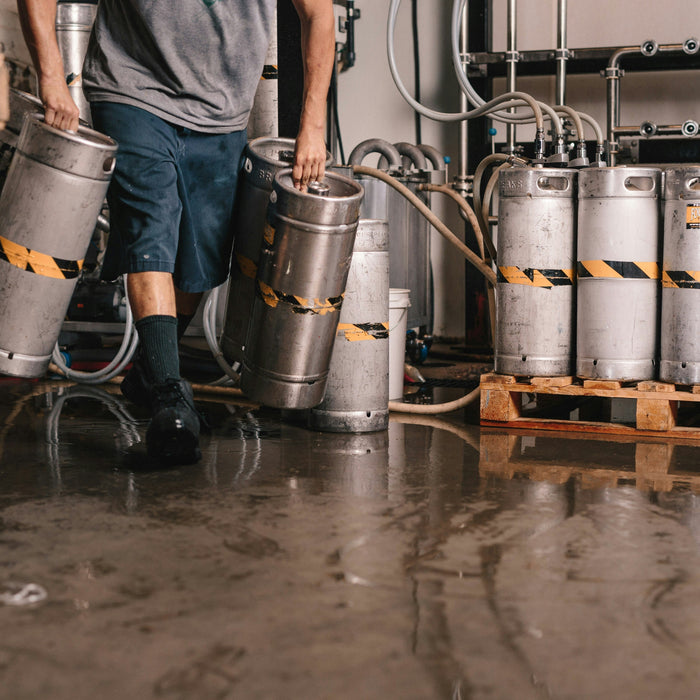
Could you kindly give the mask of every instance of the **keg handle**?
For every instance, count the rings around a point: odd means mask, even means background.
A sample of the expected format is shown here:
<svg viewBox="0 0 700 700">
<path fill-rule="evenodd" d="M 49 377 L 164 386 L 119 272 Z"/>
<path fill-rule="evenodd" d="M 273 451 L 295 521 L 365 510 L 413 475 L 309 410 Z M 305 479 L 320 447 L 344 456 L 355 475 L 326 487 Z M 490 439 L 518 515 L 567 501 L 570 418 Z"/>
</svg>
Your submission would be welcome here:
<svg viewBox="0 0 700 700">
<path fill-rule="evenodd" d="M 632 176 L 625 179 L 624 185 L 627 190 L 635 192 L 651 192 L 654 188 L 654 181 L 651 177 L 637 176 Z"/>
<path fill-rule="evenodd" d="M 686 183 L 686 189 L 693 191 L 700 191 L 700 178 L 691 178 Z"/>
<path fill-rule="evenodd" d="M 537 183 L 539 189 L 546 191 L 565 191 L 569 189 L 569 178 L 561 176 L 545 176 L 538 178 Z"/>
</svg>

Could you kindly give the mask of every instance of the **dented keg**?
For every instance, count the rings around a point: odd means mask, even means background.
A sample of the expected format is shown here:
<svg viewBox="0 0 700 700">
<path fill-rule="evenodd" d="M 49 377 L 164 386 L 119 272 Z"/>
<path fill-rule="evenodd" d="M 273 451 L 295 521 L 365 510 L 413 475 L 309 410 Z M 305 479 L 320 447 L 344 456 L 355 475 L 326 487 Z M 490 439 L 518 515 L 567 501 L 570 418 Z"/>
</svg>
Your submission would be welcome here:
<svg viewBox="0 0 700 700">
<path fill-rule="evenodd" d="M 661 339 L 660 346 L 660 380 L 680 384 L 700 384 L 700 165 L 669 168 L 665 174 L 664 236 L 663 249 Z"/>
<path fill-rule="evenodd" d="M 499 177 L 498 266 L 495 354 L 494 359 L 495 369 L 498 373 L 528 376 L 554 376 L 571 374 L 573 364 L 573 352 L 575 257 L 575 189 L 577 172 L 573 170 L 549 168 L 513 168 L 500 171 Z"/>
<path fill-rule="evenodd" d="M 234 241 L 228 297 L 221 343 L 222 352 L 228 363 L 243 361 L 245 341 L 256 288 L 255 280 L 263 237 L 268 203 L 276 174 L 291 166 L 294 156 L 295 140 L 288 138 L 274 138 L 262 137 L 251 141 L 247 146 L 240 178 L 233 223 Z M 327 167 L 333 161 L 329 152 L 326 163 Z"/>
<path fill-rule="evenodd" d="M 255 283 L 256 296 L 253 303 L 242 368 L 241 387 L 248 398 L 270 406 L 293 409 L 310 408 L 320 403 L 323 397 L 331 354 L 350 265 L 363 193 L 361 186 L 348 178 L 328 172 L 323 183 L 311 183 L 306 193 L 295 189 L 290 169 L 276 174 Z"/>
<path fill-rule="evenodd" d="M 389 377 L 389 279 L 388 228 L 386 221 L 361 219 L 357 229 L 351 264 L 334 344 L 323 402 L 310 411 L 309 424 L 311 428 L 331 432 L 368 432 L 386 429 L 388 425 Z"/>
<path fill-rule="evenodd" d="M 615 380 L 652 380 L 656 373 L 659 314 L 660 211 L 659 207 L 661 171 L 655 168 L 641 167 L 611 167 L 583 169 L 579 175 L 577 329 L 577 350 L 576 375 L 585 378 Z"/>
<path fill-rule="evenodd" d="M 0 200 L 0 372 L 14 376 L 35 377 L 45 372 L 62 325 L 113 172 L 117 147 L 115 141 L 90 129 L 82 128 L 76 133 L 58 130 L 46 125 L 37 115 L 26 116 Z"/>
</svg>

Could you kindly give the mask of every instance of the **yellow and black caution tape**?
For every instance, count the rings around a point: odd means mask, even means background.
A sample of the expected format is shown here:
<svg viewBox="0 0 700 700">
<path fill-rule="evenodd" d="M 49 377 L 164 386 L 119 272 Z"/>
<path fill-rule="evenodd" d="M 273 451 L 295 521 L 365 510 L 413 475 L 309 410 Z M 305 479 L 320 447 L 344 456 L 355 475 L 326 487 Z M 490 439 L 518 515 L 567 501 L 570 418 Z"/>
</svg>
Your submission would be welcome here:
<svg viewBox="0 0 700 700">
<path fill-rule="evenodd" d="M 355 341 L 374 340 L 387 339 L 389 336 L 389 322 L 384 323 L 366 323 L 358 324 L 340 323 L 338 326 L 338 333 L 344 334 L 346 340 L 353 342 Z"/>
<path fill-rule="evenodd" d="M 693 289 L 700 290 L 700 270 L 692 271 L 675 271 L 663 270 L 662 282 L 663 288 L 670 288 Z"/>
<path fill-rule="evenodd" d="M 272 247 L 274 243 L 275 233 L 275 229 L 270 223 L 266 222 L 264 227 L 263 234 L 263 243 L 267 245 L 268 247 Z"/>
<path fill-rule="evenodd" d="M 344 295 L 322 299 L 317 298 L 311 299 L 274 290 L 268 285 L 260 280 L 257 280 L 257 290 L 264 303 L 273 308 L 276 308 L 281 303 L 288 305 L 294 313 L 323 315 L 340 311 Z"/>
<path fill-rule="evenodd" d="M 66 260 L 35 251 L 13 242 L 0 236 L 0 259 L 4 260 L 22 270 L 55 279 L 72 279 L 77 278 L 83 267 L 83 260 Z"/>
<path fill-rule="evenodd" d="M 578 275 L 579 279 L 597 278 L 618 279 L 649 279 L 658 280 L 660 276 L 659 267 L 656 262 L 642 262 L 599 260 L 587 260 L 578 262 Z"/>
<path fill-rule="evenodd" d="M 497 282 L 502 283 L 518 284 L 542 288 L 549 288 L 557 286 L 571 286 L 574 282 L 574 270 L 570 269 L 547 269 L 521 268 L 517 266 L 498 266 Z"/>
<path fill-rule="evenodd" d="M 276 65 L 266 64 L 263 66 L 263 70 L 261 80 L 274 80 L 278 79 L 278 66 Z"/>
<path fill-rule="evenodd" d="M 249 258 L 240 254 L 236 253 L 235 258 L 240 271 L 246 278 L 255 279 L 257 272 L 257 264 Z"/>
</svg>

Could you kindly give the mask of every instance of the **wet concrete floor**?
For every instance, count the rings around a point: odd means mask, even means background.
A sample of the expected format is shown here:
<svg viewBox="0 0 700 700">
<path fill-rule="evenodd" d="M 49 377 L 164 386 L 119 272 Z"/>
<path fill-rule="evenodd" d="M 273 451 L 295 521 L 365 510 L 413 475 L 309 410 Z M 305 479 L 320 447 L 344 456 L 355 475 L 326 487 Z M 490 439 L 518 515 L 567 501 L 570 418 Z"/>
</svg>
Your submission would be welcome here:
<svg viewBox="0 0 700 700">
<path fill-rule="evenodd" d="M 366 435 L 326 435 L 282 422 L 278 412 L 207 399 L 202 401 L 212 424 L 199 465 L 156 470 L 145 457 L 146 417 L 114 393 L 99 388 L 5 380 L 0 389 L 0 698 L 30 699 L 412 698 L 698 698 L 700 690 L 700 447 L 659 442 L 605 441 L 479 429 L 458 413 L 442 419 L 393 416 L 388 432 Z"/>
</svg>

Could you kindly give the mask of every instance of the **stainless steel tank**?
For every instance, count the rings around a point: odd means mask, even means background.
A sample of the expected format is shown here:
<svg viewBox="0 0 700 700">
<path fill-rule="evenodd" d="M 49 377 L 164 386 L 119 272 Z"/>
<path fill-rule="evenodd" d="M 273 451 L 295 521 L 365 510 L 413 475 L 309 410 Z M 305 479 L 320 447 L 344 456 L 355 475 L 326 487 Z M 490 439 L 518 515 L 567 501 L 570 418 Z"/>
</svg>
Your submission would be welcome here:
<svg viewBox="0 0 700 700">
<path fill-rule="evenodd" d="M 314 429 L 331 432 L 369 432 L 387 429 L 389 419 L 388 405 L 389 397 L 389 280 L 388 227 L 386 221 L 361 219 L 357 229 L 351 264 L 334 344 L 323 401 L 309 412 L 309 426 Z"/>
<path fill-rule="evenodd" d="M 88 124 L 92 123 L 89 104 L 83 93 L 82 84 L 82 70 L 90 35 L 96 14 L 97 4 L 70 2 L 59 2 L 56 7 L 56 33 L 59 49 L 63 62 L 66 79 L 71 96 L 80 110 L 80 118 Z"/>
<path fill-rule="evenodd" d="M 113 172 L 117 147 L 111 139 L 84 127 L 76 133 L 61 131 L 48 126 L 36 116 L 27 115 L 0 199 L 0 372 L 14 376 L 35 377 L 45 372 L 62 325 Z"/>
<path fill-rule="evenodd" d="M 241 175 L 233 221 L 234 241 L 228 296 L 221 342 L 222 353 L 228 362 L 242 362 L 248 326 L 256 288 L 255 280 L 265 228 L 267 208 L 275 177 L 282 170 L 289 168 L 294 156 L 295 139 L 262 137 L 248 143 Z M 326 163 L 328 167 L 333 161 L 329 152 Z"/>
<path fill-rule="evenodd" d="M 498 236 L 498 280 L 496 288 L 496 331 L 494 365 L 497 373 L 527 376 L 559 376 L 571 374 L 573 367 L 574 339 L 575 230 L 576 170 L 545 168 L 513 168 L 500 171 L 499 179 Z"/>
<path fill-rule="evenodd" d="M 659 320 L 660 200 L 661 171 L 655 168 L 641 167 L 586 168 L 579 173 L 577 272 L 577 349 L 576 372 L 579 377 L 629 381 L 653 379 L 656 374 Z"/>
<path fill-rule="evenodd" d="M 323 397 L 331 354 L 350 265 L 363 192 L 361 186 L 354 181 L 328 171 L 323 183 L 317 183 L 304 194 L 294 187 L 290 169 L 276 174 L 255 284 L 256 288 L 245 349 L 241 379 L 241 388 L 252 400 L 274 407 L 294 409 L 310 408 L 320 403 Z"/>
<path fill-rule="evenodd" d="M 661 303 L 660 379 L 668 382 L 691 385 L 700 383 L 700 165 L 669 168 L 665 171 L 663 259 Z"/>
</svg>

